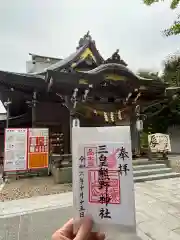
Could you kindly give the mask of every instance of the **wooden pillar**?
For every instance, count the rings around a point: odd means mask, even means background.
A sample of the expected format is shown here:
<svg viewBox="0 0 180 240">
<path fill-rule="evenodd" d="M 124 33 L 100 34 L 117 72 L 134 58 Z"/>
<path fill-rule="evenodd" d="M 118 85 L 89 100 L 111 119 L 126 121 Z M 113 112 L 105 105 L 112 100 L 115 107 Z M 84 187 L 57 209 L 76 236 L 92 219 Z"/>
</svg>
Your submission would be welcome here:
<svg viewBox="0 0 180 240">
<path fill-rule="evenodd" d="M 32 100 L 32 128 L 36 127 L 36 112 L 37 98 L 37 94 L 34 90 Z"/>
<path fill-rule="evenodd" d="M 10 106 L 11 102 L 9 97 L 7 100 L 8 101 L 3 104 L 6 106 L 7 115 L 6 118 L 6 128 L 10 127 L 9 126 L 9 122 L 10 112 Z"/>
<path fill-rule="evenodd" d="M 70 97 L 66 96 L 65 97 L 65 103 L 66 107 L 69 112 L 69 121 L 66 122 L 69 124 L 69 128 L 68 126 L 69 129 L 68 134 L 69 132 L 68 136 L 69 144 L 69 152 L 71 155 L 72 151 L 72 123 L 73 117 L 75 113 L 74 104 L 73 106 L 72 101 Z"/>
<path fill-rule="evenodd" d="M 130 126 L 131 138 L 132 152 L 133 156 L 135 155 L 137 144 L 136 139 L 135 124 L 134 108 L 135 107 L 132 107 L 132 110 L 130 116 Z"/>
<path fill-rule="evenodd" d="M 74 112 L 70 111 L 69 122 L 69 149 L 71 155 L 72 153 L 72 125 L 73 117 L 73 113 Z"/>
<path fill-rule="evenodd" d="M 139 105 L 137 106 L 136 106 L 132 108 L 131 119 L 131 125 L 130 123 L 131 131 L 132 147 L 133 154 L 136 155 L 140 155 L 140 133 L 137 129 L 136 123 L 139 118 L 140 114 L 140 109 Z"/>
<path fill-rule="evenodd" d="M 66 114 L 64 115 L 66 116 L 63 122 L 62 123 L 62 131 L 64 135 L 64 154 L 69 154 L 70 152 L 70 129 L 69 124 L 70 126 L 69 120 L 70 122 L 70 117 Z"/>
</svg>

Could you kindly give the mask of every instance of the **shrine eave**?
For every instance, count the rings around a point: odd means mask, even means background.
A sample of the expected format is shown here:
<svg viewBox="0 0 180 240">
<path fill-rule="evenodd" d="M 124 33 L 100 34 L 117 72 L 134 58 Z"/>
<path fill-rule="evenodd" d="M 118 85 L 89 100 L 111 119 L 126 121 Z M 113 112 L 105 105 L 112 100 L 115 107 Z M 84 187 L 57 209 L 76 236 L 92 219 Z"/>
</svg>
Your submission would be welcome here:
<svg viewBox="0 0 180 240">
<path fill-rule="evenodd" d="M 46 86 L 47 84 L 45 82 L 44 77 L 30 74 L 19 73 L 15 73 L 11 72 L 0 71 L 0 88 L 4 88 L 8 89 L 12 88 L 18 91 L 20 91 L 24 92 L 31 93 L 36 90 L 37 91 L 39 92 L 46 91 Z"/>
<path fill-rule="evenodd" d="M 131 77 L 137 80 L 139 79 L 137 75 L 136 75 L 124 65 L 116 63 L 105 63 L 107 64 L 102 64 L 99 66 L 91 70 L 85 72 L 89 74 L 102 73 L 104 72 L 105 74 L 108 70 L 108 73 L 112 71 L 113 71 L 114 74 L 115 72 L 120 74 L 124 74 L 125 73 Z"/>
<path fill-rule="evenodd" d="M 102 72 L 93 72 L 95 73 L 81 72 L 70 73 L 56 72 L 53 71 L 49 73 L 51 80 L 49 83 L 49 87 L 48 88 L 50 91 L 57 92 L 61 93 L 65 95 L 69 95 L 72 94 L 73 90 L 77 88 L 79 89 L 79 92 L 83 92 L 85 90 L 90 88 L 92 93 L 97 94 L 99 94 L 107 96 L 111 95 L 112 97 L 113 95 L 127 97 L 128 94 L 133 92 L 136 89 L 138 89 L 138 81 L 134 81 L 130 78 L 127 80 L 113 81 L 115 80 L 106 80 L 106 78 Z"/>
<path fill-rule="evenodd" d="M 88 88 L 93 88 L 93 92 L 97 94 L 101 94 L 106 96 L 113 95 L 125 97 L 127 94 L 132 93 L 136 88 L 142 92 L 147 93 L 156 93 L 160 94 L 164 93 L 166 86 L 163 82 L 156 80 L 148 80 L 140 79 L 132 72 L 124 66 L 119 64 L 112 64 L 104 64 L 90 71 L 84 72 L 72 72 L 68 73 L 50 70 L 46 73 L 50 81 L 45 81 L 45 76 L 29 74 L 16 73 L 0 71 L 0 87 L 1 91 L 4 89 L 8 89 L 12 88 L 17 91 L 19 91 L 30 94 L 34 91 L 39 92 L 46 92 L 50 90 L 50 92 L 59 93 L 63 95 L 71 95 L 74 89 L 77 88 L 81 91 L 83 91 Z M 106 74 L 110 73 L 111 71 L 121 76 L 126 76 L 125 80 L 117 80 L 106 79 Z M 107 94 L 108 91 L 111 94 Z"/>
<path fill-rule="evenodd" d="M 103 74 L 108 69 L 103 66 L 95 71 L 90 73 L 86 72 L 77 72 L 67 73 L 56 71 L 48 71 L 48 76 L 52 79 L 52 83 L 51 90 L 56 93 L 57 91 L 63 95 L 71 95 L 74 89 L 77 88 L 81 89 L 83 91 L 88 88 L 91 84 L 95 90 L 104 90 L 100 87 L 104 87 L 107 91 L 111 90 L 115 92 L 118 90 L 118 86 L 122 91 L 122 86 L 125 92 L 125 88 L 133 91 L 133 88 L 138 88 L 138 83 L 129 77 L 129 85 L 127 81 L 116 81 L 106 80 Z M 49 83 L 45 81 L 45 77 L 37 75 L 29 74 L 16 73 L 10 72 L 0 71 L 0 89 L 3 90 L 13 89 L 16 91 L 20 91 L 26 93 L 32 93 L 33 91 L 40 92 L 45 92 L 49 89 L 48 87 Z M 122 72 L 122 74 L 126 75 L 126 71 Z M 107 83 L 104 85 L 105 81 Z M 108 64 L 109 66 L 112 64 Z"/>
</svg>

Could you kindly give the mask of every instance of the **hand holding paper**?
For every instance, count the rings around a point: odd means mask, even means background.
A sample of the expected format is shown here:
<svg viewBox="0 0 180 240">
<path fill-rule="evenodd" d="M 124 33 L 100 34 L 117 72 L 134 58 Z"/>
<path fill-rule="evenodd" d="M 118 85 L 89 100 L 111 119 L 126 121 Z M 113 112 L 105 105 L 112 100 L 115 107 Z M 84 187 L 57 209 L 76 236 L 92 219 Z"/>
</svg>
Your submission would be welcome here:
<svg viewBox="0 0 180 240">
<path fill-rule="evenodd" d="M 68 221 L 65 225 L 53 234 L 52 239 L 53 240 L 91 240 L 103 240 L 105 239 L 105 235 L 100 233 L 93 233 L 91 232 L 92 230 L 93 223 L 91 218 L 89 217 L 85 217 L 85 218 L 81 220 L 80 227 L 76 235 L 73 234 L 73 226 L 74 220 L 72 219 Z"/>
<path fill-rule="evenodd" d="M 94 224 L 93 231 L 100 229 L 103 231 L 109 232 L 113 229 L 113 233 L 119 233 L 136 234 L 136 232 L 134 189 L 132 163 L 131 141 L 130 134 L 130 127 L 126 126 L 120 126 L 122 127 L 80 128 L 73 128 L 72 134 L 73 138 L 72 151 L 73 159 L 73 193 L 74 201 L 75 219 L 80 219 L 88 214 L 92 215 Z"/>
</svg>

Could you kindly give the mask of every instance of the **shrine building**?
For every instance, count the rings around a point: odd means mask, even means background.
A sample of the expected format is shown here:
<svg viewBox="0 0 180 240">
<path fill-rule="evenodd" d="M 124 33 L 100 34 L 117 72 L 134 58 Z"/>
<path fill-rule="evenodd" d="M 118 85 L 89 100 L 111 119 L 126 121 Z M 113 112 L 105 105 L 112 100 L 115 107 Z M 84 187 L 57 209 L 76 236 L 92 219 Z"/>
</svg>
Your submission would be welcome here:
<svg viewBox="0 0 180 240">
<path fill-rule="evenodd" d="M 71 128 L 73 119 L 79 119 L 81 126 L 90 126 L 130 125 L 131 129 L 132 148 L 134 154 L 139 153 L 139 131 L 137 128 L 138 121 L 143 119 L 146 110 L 149 105 L 165 98 L 165 92 L 167 85 L 158 79 L 158 80 L 142 78 L 131 71 L 128 67 L 128 65 L 121 57 L 117 49 L 108 59 L 104 59 L 97 47 L 95 42 L 88 32 L 85 36 L 80 39 L 78 45 L 72 54 L 63 59 L 54 58 L 30 54 L 31 60 L 27 62 L 27 73 L 16 73 L 0 71 L 0 84 L 1 100 L 6 107 L 7 113 L 7 120 L 0 121 L 0 147 L 2 152 L 4 139 L 4 127 L 14 128 L 33 127 L 44 127 L 49 128 L 50 140 L 50 153 L 59 155 L 71 153 Z"/>
</svg>

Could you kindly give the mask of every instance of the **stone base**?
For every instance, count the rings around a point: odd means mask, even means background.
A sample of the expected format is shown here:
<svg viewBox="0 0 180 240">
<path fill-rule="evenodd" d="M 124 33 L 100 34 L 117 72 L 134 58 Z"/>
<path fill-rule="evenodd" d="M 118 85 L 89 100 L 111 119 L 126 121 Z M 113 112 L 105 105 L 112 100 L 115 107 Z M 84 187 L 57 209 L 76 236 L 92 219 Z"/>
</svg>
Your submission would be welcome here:
<svg viewBox="0 0 180 240">
<path fill-rule="evenodd" d="M 72 183 L 72 167 L 68 167 L 58 168 L 53 167 L 52 169 L 52 173 L 54 180 L 55 183 L 57 184 Z"/>
<path fill-rule="evenodd" d="M 169 167 L 171 167 L 174 172 L 180 173 L 180 156 L 169 156 L 168 163 L 169 161 Z"/>
</svg>

